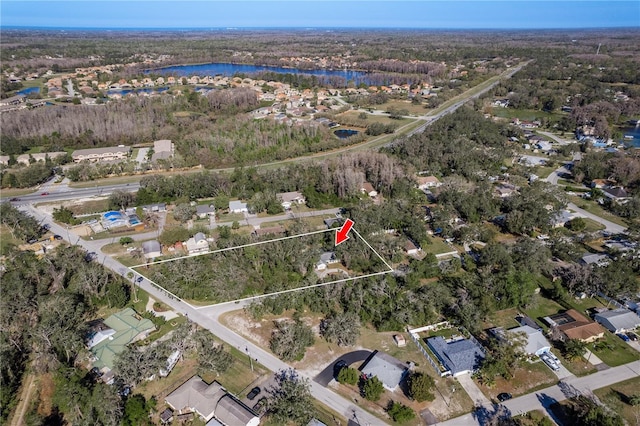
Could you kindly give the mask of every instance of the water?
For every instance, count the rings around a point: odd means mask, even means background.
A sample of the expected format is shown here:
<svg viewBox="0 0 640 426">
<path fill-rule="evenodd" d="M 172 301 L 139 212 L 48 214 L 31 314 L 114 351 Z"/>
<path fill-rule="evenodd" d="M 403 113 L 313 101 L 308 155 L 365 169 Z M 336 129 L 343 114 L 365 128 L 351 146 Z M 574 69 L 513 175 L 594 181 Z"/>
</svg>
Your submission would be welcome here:
<svg viewBox="0 0 640 426">
<path fill-rule="evenodd" d="M 29 88 L 25 88 L 17 92 L 18 95 L 27 95 L 33 93 L 38 93 L 40 92 L 40 88 L 38 87 L 27 87 Z"/>
<path fill-rule="evenodd" d="M 174 66 L 144 71 L 147 73 L 153 72 L 165 75 L 174 75 L 182 77 L 186 77 L 195 75 L 200 76 L 212 76 L 221 75 L 229 77 L 239 74 L 253 75 L 264 71 L 285 74 L 294 74 L 313 75 L 319 77 L 339 77 L 343 78 L 347 81 L 351 80 L 357 85 L 361 83 L 367 84 L 366 73 L 361 71 L 345 70 L 335 70 L 319 69 L 311 70 L 291 68 L 239 64 L 221 63 L 208 63 L 210 64 L 188 65 L 182 65 Z"/>
<path fill-rule="evenodd" d="M 342 139 L 346 139 L 359 133 L 358 131 L 351 129 L 342 129 L 334 131 L 334 133 L 338 138 Z"/>
<path fill-rule="evenodd" d="M 640 125 L 636 125 L 638 126 L 634 126 L 622 128 L 623 139 L 623 143 L 628 146 L 632 146 L 640 149 Z M 632 136 L 634 139 L 627 139 L 623 136 Z"/>
</svg>

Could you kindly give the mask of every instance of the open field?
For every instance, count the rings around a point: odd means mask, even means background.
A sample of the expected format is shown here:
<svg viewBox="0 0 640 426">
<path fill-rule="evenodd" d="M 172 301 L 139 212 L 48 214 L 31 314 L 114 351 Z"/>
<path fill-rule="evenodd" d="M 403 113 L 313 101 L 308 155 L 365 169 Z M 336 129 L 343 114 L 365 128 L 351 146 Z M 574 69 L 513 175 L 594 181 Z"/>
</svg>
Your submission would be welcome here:
<svg viewBox="0 0 640 426">
<path fill-rule="evenodd" d="M 637 424 L 640 417 L 640 405 L 632 406 L 629 400 L 632 396 L 640 394 L 640 377 L 635 378 L 609 386 L 595 390 L 594 393 L 600 400 L 620 415 L 631 425 Z"/>
</svg>

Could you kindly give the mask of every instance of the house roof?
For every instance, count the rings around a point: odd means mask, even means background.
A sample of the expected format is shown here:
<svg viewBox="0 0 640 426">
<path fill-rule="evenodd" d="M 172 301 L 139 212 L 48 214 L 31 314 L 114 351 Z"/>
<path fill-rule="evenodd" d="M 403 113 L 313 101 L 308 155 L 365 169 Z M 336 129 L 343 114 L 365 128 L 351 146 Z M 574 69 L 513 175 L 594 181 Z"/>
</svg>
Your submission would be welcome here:
<svg viewBox="0 0 640 426">
<path fill-rule="evenodd" d="M 595 253 L 597 254 L 587 254 L 583 255 L 581 259 L 580 259 L 583 263 L 588 265 L 595 264 L 600 264 L 601 262 L 609 260 L 609 257 L 605 254 L 599 254 Z"/>
<path fill-rule="evenodd" d="M 468 371 L 472 371 L 478 368 L 481 360 L 485 358 L 485 354 L 483 349 L 473 341 L 466 339 L 462 339 L 448 342 L 441 336 L 438 336 L 427 339 L 427 343 L 447 369 L 451 371 L 453 375 Z"/>
<path fill-rule="evenodd" d="M 320 256 L 320 261 L 325 263 L 333 261 L 336 259 L 335 252 L 323 252 Z"/>
<path fill-rule="evenodd" d="M 193 376 L 186 382 L 169 394 L 166 398 L 167 403 L 176 410 L 185 411 L 195 411 L 207 421 L 213 417 L 217 401 L 227 393 L 221 384 L 215 381 L 208 385 L 198 376 Z"/>
<path fill-rule="evenodd" d="M 150 240 L 152 241 L 146 241 L 142 243 L 142 245 L 143 253 L 146 254 L 156 252 L 161 252 L 161 246 L 159 242 L 154 240 Z"/>
<path fill-rule="evenodd" d="M 432 184 L 436 184 L 440 183 L 439 179 L 432 175 L 430 176 L 420 176 L 416 177 L 416 181 L 419 186 Z"/>
<path fill-rule="evenodd" d="M 154 141 L 154 149 L 155 153 L 166 152 L 172 153 L 173 149 L 173 145 L 171 140 L 156 140 L 158 141 Z"/>
<path fill-rule="evenodd" d="M 127 345 L 137 339 L 140 335 L 156 328 L 154 324 L 148 319 L 140 317 L 132 308 L 127 308 L 122 311 L 116 313 L 108 317 L 103 324 L 116 331 L 112 335 L 105 339 L 91 348 L 91 352 L 95 355 L 97 359 L 93 364 L 100 369 L 104 367 L 113 368 L 116 356 L 124 351 Z"/>
<path fill-rule="evenodd" d="M 366 192 L 367 193 L 375 192 L 375 190 L 372 184 L 368 182 L 366 182 L 362 184 L 362 190 Z"/>
<path fill-rule="evenodd" d="M 303 194 L 297 191 L 293 191 L 295 192 L 289 192 L 281 193 L 277 194 L 277 197 L 283 202 L 290 202 L 299 200 L 304 198 Z"/>
<path fill-rule="evenodd" d="M 201 214 L 215 213 L 215 207 L 211 205 L 197 205 L 196 208 L 196 214 L 200 215 Z"/>
<path fill-rule="evenodd" d="M 611 196 L 615 198 L 624 198 L 628 197 L 628 192 L 621 187 L 614 187 L 612 188 L 603 188 L 603 191 Z"/>
<path fill-rule="evenodd" d="M 627 309 L 619 308 L 620 309 L 610 310 L 595 315 L 594 319 L 608 329 L 613 332 L 620 330 L 629 330 L 640 326 L 640 316 Z"/>
<path fill-rule="evenodd" d="M 240 210 L 247 209 L 247 203 L 244 203 L 238 200 L 234 200 L 236 201 L 230 201 L 229 204 L 229 210 L 233 211 L 234 210 Z"/>
<path fill-rule="evenodd" d="M 399 385 L 407 368 L 402 362 L 391 356 L 385 353 L 382 353 L 375 350 L 364 362 L 358 370 L 369 377 L 376 376 L 383 384 L 387 388 L 393 390 Z"/>
<path fill-rule="evenodd" d="M 569 339 L 588 340 L 604 333 L 603 329 L 599 324 L 590 321 L 576 310 L 571 309 L 562 314 L 563 318 L 568 318 L 570 321 L 557 325 L 557 329 L 563 332 Z M 558 315 L 555 315 L 549 318 L 553 319 Z"/>
<path fill-rule="evenodd" d="M 255 423 L 256 425 L 259 421 L 254 412 L 248 407 L 230 394 L 227 393 L 220 398 L 215 408 L 215 417 L 227 426 L 244 426 Z"/>
<path fill-rule="evenodd" d="M 76 150 L 72 153 L 72 157 L 88 155 L 95 154 L 120 153 L 128 153 L 132 150 L 130 146 L 124 146 L 120 147 L 116 146 L 117 147 L 105 147 L 85 149 Z"/>
<path fill-rule="evenodd" d="M 550 344 L 539 329 L 535 329 L 527 325 L 522 325 L 524 326 L 514 328 L 507 330 L 507 333 L 511 334 L 512 336 L 518 333 L 524 333 L 527 339 L 526 344 L 524 348 L 525 353 L 530 354 L 534 354 L 542 349 L 546 348 L 550 348 Z"/>
</svg>

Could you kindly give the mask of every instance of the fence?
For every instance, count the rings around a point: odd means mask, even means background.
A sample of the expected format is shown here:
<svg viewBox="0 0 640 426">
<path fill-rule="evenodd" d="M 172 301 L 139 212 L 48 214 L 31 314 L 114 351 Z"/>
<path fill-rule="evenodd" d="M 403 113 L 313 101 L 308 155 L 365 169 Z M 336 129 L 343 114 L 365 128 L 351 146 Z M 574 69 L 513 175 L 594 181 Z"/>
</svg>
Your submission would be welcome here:
<svg viewBox="0 0 640 426">
<path fill-rule="evenodd" d="M 407 329 L 408 332 L 411 338 L 428 361 L 434 369 L 436 373 L 442 377 L 447 376 L 452 373 L 448 370 L 443 371 L 439 363 L 435 362 L 429 354 L 425 347 L 421 344 L 420 339 L 418 333 L 424 331 L 436 330 L 445 324 L 448 326 L 449 324 L 447 321 L 436 324 L 422 327 L 415 329 Z"/>
</svg>

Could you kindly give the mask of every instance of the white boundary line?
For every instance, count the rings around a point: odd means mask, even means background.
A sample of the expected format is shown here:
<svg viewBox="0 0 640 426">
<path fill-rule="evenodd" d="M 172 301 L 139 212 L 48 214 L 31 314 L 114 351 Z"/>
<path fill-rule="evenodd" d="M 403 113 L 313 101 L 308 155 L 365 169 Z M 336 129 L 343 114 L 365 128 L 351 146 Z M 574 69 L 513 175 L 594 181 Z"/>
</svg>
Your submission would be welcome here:
<svg viewBox="0 0 640 426">
<path fill-rule="evenodd" d="M 269 240 L 220 249 L 200 254 L 183 256 L 132 266 L 128 268 L 135 273 L 141 276 L 159 290 L 184 303 L 193 309 L 198 310 L 216 306 L 275 296 L 288 293 L 340 283 L 347 282 L 369 277 L 385 275 L 394 271 L 387 261 L 365 240 L 359 232 L 352 228 L 354 232 L 373 252 L 389 269 L 385 271 L 378 272 L 321 283 L 304 286 L 261 295 L 251 296 L 233 300 L 201 306 L 195 306 L 184 300 L 135 270 L 136 268 L 190 258 L 227 251 L 274 242 L 311 235 L 324 233 L 332 231 L 339 231 L 335 228 L 331 228 L 324 230 L 311 232 Z"/>
</svg>

